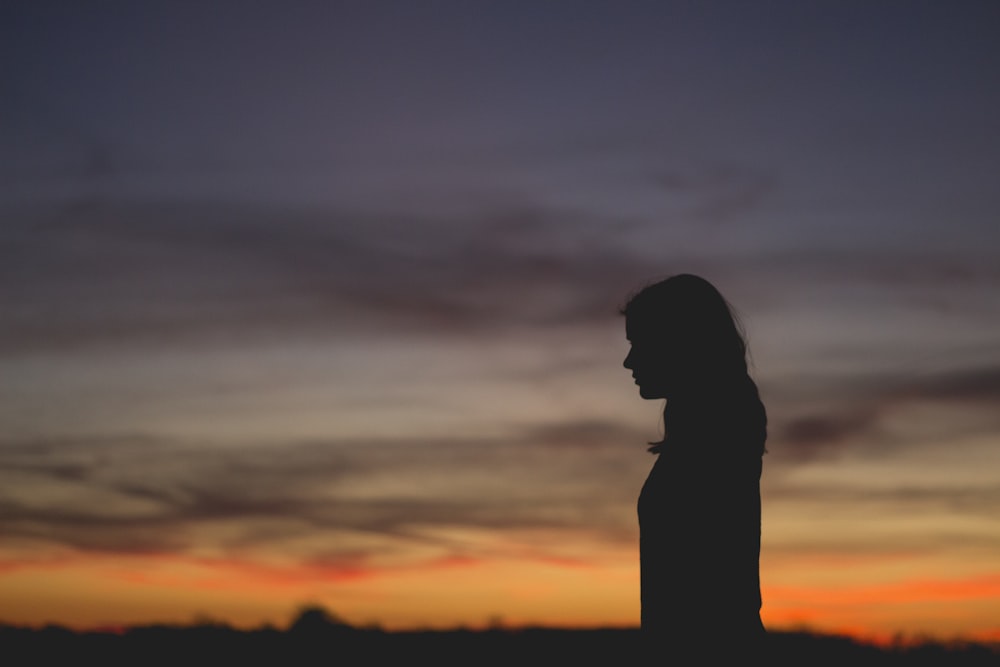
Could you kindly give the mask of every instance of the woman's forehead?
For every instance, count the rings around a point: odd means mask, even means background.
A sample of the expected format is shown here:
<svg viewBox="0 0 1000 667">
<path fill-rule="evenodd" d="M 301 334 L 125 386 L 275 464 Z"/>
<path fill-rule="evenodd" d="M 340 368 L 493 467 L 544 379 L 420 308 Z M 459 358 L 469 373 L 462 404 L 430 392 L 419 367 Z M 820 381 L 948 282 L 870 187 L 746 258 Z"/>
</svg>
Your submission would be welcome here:
<svg viewBox="0 0 1000 667">
<path fill-rule="evenodd" d="M 662 336 L 668 328 L 665 318 L 659 318 L 647 316 L 639 316 L 632 314 L 626 315 L 626 338 L 633 341 L 637 339 Z"/>
</svg>

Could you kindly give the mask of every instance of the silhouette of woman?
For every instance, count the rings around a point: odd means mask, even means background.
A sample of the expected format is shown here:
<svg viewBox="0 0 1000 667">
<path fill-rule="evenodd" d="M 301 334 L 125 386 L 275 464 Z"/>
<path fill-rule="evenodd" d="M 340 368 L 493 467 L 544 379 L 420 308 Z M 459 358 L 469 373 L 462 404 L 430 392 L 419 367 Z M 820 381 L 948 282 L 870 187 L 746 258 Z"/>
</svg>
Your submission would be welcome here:
<svg viewBox="0 0 1000 667">
<path fill-rule="evenodd" d="M 745 339 L 729 304 L 712 284 L 696 275 L 680 274 L 648 286 L 632 297 L 622 311 L 631 348 L 622 365 L 632 373 L 643 399 L 666 399 L 663 441 L 651 444 L 650 451 L 658 455 L 638 500 L 641 580 L 641 625 L 646 647 L 657 660 L 676 655 L 689 661 L 692 656 L 748 659 L 760 654 L 765 633 L 760 617 L 761 598 L 759 576 L 760 526 L 760 480 L 766 433 L 766 412 L 747 369 Z"/>
</svg>

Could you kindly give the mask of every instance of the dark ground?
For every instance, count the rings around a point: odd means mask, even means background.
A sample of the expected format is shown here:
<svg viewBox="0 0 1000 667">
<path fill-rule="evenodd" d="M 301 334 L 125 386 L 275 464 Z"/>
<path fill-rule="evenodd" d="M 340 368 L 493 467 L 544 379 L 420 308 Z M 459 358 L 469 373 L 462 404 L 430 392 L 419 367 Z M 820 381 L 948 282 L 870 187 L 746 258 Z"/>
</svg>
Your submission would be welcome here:
<svg viewBox="0 0 1000 667">
<path fill-rule="evenodd" d="M 37 629 L 0 627 L 0 662 L 6 665 L 177 665 L 183 667 L 202 665 L 349 665 L 380 666 L 424 665 L 476 667 L 508 665 L 512 667 L 554 666 L 629 665 L 644 662 L 636 652 L 639 639 L 637 630 L 610 629 L 604 630 L 513 629 L 391 632 L 374 629 L 358 629 L 332 622 L 301 623 L 301 619 L 288 630 L 265 629 L 242 631 L 220 625 L 135 627 L 120 633 L 79 633 L 56 627 Z M 1000 646 L 936 643 L 880 648 L 840 637 L 802 633 L 770 633 L 768 657 L 756 664 L 810 666 L 883 666 L 904 667 L 934 665 L 961 667 L 1000 666 Z M 703 664 L 694 655 L 682 664 Z M 735 655 L 730 664 L 744 663 Z"/>
</svg>

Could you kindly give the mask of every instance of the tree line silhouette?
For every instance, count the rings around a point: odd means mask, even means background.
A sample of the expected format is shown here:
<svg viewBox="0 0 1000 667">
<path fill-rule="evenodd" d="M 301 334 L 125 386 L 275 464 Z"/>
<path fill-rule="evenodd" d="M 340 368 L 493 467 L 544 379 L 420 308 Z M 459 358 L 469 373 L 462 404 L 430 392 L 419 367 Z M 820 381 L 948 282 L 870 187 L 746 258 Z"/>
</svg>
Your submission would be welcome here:
<svg viewBox="0 0 1000 667">
<path fill-rule="evenodd" d="M 567 664 L 575 667 L 646 662 L 640 654 L 639 629 L 617 628 L 600 629 L 514 628 L 391 631 L 350 625 L 320 606 L 302 607 L 287 628 L 264 627 L 250 630 L 235 629 L 223 623 L 205 622 L 194 625 L 151 625 L 130 627 L 115 631 L 76 631 L 53 625 L 40 628 L 0 626 L 0 650 L 6 664 L 57 665 L 93 664 L 103 666 L 144 664 L 190 666 L 201 665 L 233 665 L 238 667 L 361 664 L 372 667 L 427 663 L 446 667 L 462 665 L 528 667 Z M 1000 644 L 951 641 L 900 642 L 889 646 L 879 646 L 848 637 L 800 631 L 769 632 L 766 665 L 909 667 L 926 666 L 984 667 L 1000 665 Z M 688 664 L 698 665 L 698 648 L 693 647 Z M 719 635 L 715 641 L 725 646 L 726 637 Z M 732 664 L 740 663 L 740 656 L 734 654 Z"/>
</svg>

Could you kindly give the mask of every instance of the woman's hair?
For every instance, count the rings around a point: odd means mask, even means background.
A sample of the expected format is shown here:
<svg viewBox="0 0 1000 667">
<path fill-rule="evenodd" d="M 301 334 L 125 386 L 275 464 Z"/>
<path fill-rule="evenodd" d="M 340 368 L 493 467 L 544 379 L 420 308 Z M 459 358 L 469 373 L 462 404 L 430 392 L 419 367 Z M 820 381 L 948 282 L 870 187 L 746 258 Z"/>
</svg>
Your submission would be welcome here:
<svg viewBox="0 0 1000 667">
<path fill-rule="evenodd" d="M 690 429 L 717 428 L 719 424 L 730 423 L 733 429 L 744 428 L 750 432 L 737 434 L 735 430 L 728 435 L 751 436 L 763 453 L 766 434 L 766 416 L 755 385 L 748 375 L 747 359 L 748 351 L 744 331 L 734 310 L 717 289 L 705 279 L 691 274 L 678 274 L 647 286 L 631 297 L 620 313 L 626 316 L 632 338 L 642 338 L 644 345 L 662 346 L 676 361 L 674 367 L 680 377 L 672 379 L 682 384 L 676 398 L 671 397 L 664 412 L 664 425 L 668 435 Z M 653 443 L 652 451 L 658 451 L 662 443 Z"/>
</svg>

